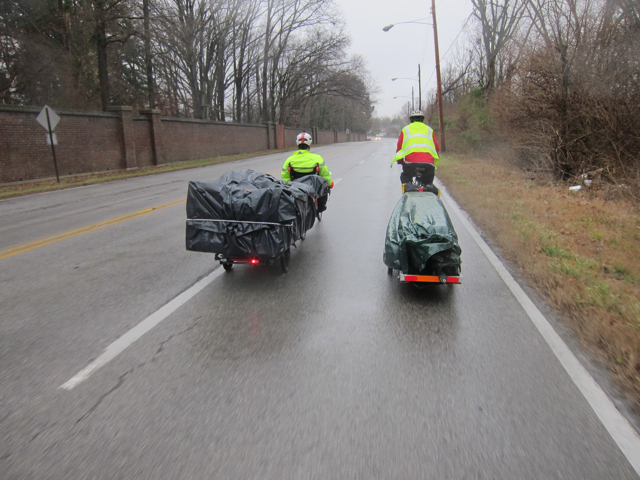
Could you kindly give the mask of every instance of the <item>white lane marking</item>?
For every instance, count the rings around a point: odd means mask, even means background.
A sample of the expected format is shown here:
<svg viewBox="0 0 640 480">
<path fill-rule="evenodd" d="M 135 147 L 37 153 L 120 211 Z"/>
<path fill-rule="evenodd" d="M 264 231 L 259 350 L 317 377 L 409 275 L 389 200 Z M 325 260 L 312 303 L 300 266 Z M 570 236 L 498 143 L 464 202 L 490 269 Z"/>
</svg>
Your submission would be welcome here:
<svg viewBox="0 0 640 480">
<path fill-rule="evenodd" d="M 365 160 L 362 160 L 362 161 L 358 163 L 361 164 L 365 163 Z"/>
<path fill-rule="evenodd" d="M 339 178 L 335 180 L 334 183 L 336 184 L 342 180 L 342 178 Z"/>
<path fill-rule="evenodd" d="M 221 268 L 218 268 L 192 286 L 127 332 L 108 346 L 102 354 L 85 368 L 65 383 L 59 387 L 61 389 L 70 390 L 86 379 L 96 371 L 113 359 L 133 343 L 157 325 L 207 286 L 225 271 Z"/>
<path fill-rule="evenodd" d="M 637 473 L 640 474 L 640 436 L 615 406 L 611 400 L 582 365 L 543 315 L 510 274 L 506 268 L 467 219 L 457 204 L 448 194 L 440 182 L 436 183 L 451 208 L 496 270 L 516 298 L 573 381 Z"/>
</svg>

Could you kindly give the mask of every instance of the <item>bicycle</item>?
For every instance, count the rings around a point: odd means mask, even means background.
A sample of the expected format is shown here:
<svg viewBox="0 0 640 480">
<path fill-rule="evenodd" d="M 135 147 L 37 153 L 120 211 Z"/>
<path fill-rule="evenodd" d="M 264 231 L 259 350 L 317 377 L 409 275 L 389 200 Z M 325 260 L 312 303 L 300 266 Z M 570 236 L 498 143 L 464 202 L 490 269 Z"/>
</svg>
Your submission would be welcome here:
<svg viewBox="0 0 640 480">
<path fill-rule="evenodd" d="M 416 172 L 412 179 L 411 183 L 402 183 L 402 190 L 403 194 L 409 192 L 427 192 L 435 194 L 440 199 L 440 190 L 432 183 L 428 183 L 425 179 L 430 175 L 426 168 L 422 168 L 419 166 L 415 167 Z"/>
</svg>

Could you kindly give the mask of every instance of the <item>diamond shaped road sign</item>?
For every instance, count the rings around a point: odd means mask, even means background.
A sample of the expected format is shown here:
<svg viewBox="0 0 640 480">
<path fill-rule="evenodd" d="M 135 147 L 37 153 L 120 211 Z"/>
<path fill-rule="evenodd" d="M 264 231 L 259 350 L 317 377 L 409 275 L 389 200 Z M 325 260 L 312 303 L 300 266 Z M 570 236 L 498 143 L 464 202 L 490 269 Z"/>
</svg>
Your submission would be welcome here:
<svg viewBox="0 0 640 480">
<path fill-rule="evenodd" d="M 49 132 L 49 125 L 47 119 L 47 111 L 48 114 L 51 131 L 53 131 L 57 125 L 61 118 L 56 114 L 56 112 L 46 105 L 45 105 L 36 120 L 40 123 L 47 132 Z"/>
</svg>

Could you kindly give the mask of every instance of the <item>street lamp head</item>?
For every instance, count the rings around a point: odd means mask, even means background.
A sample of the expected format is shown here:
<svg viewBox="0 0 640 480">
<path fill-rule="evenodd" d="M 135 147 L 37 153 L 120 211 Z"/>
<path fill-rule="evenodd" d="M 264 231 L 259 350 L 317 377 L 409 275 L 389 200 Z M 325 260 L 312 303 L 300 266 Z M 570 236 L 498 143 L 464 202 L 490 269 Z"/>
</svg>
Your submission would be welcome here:
<svg viewBox="0 0 640 480">
<path fill-rule="evenodd" d="M 418 21 L 409 21 L 405 22 L 399 22 L 396 24 L 391 24 L 384 27 L 383 28 L 383 32 L 387 32 L 396 25 L 399 24 L 416 24 L 427 25 L 431 25 L 433 24 L 429 23 Z"/>
</svg>

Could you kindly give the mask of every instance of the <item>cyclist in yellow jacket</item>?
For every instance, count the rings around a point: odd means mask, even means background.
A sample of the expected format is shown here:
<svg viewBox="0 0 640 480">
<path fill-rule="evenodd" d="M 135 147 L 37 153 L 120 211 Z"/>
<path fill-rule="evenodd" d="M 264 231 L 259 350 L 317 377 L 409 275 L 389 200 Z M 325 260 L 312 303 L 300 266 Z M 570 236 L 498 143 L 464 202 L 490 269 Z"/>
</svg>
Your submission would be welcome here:
<svg viewBox="0 0 640 480">
<path fill-rule="evenodd" d="M 296 142 L 298 146 L 298 150 L 294 154 L 287 158 L 282 168 L 281 175 L 284 181 L 292 181 L 290 167 L 294 168 L 299 173 L 318 174 L 326 179 L 331 189 L 334 186 L 329 169 L 321 156 L 310 152 L 310 147 L 312 143 L 312 138 L 310 134 L 303 132 L 297 136 Z"/>
</svg>

